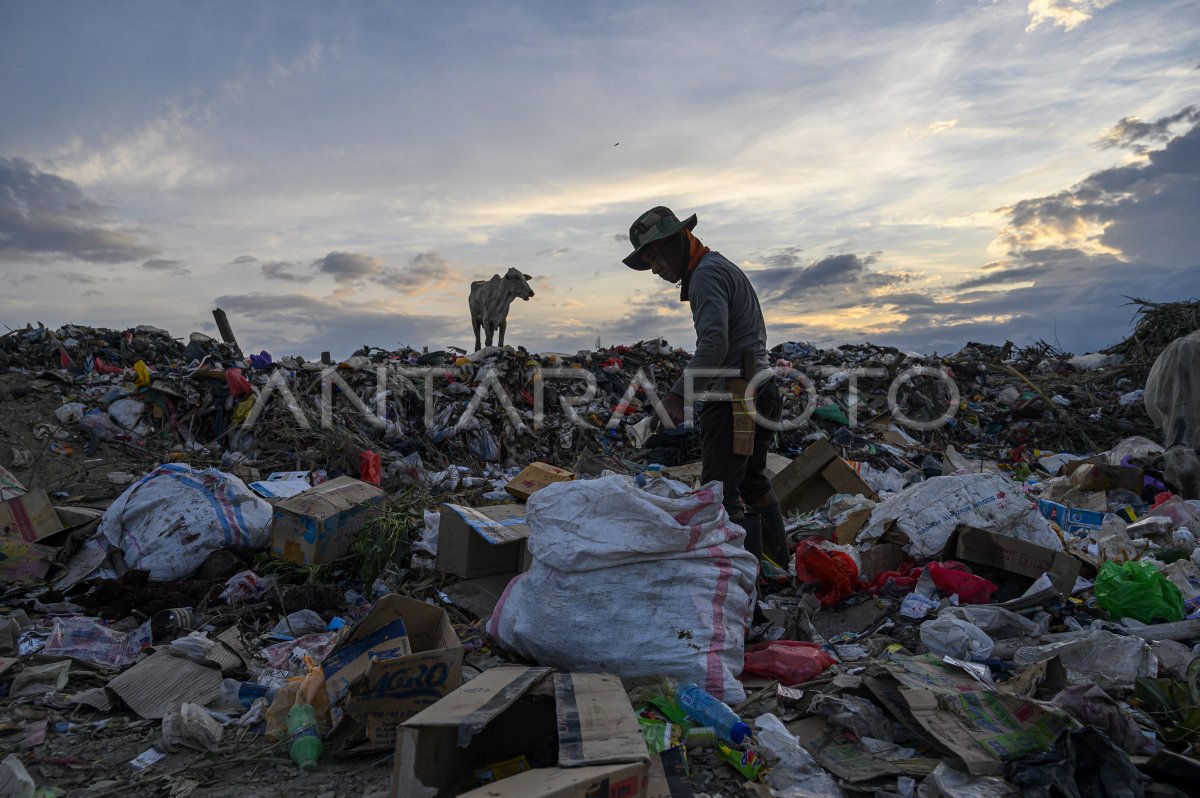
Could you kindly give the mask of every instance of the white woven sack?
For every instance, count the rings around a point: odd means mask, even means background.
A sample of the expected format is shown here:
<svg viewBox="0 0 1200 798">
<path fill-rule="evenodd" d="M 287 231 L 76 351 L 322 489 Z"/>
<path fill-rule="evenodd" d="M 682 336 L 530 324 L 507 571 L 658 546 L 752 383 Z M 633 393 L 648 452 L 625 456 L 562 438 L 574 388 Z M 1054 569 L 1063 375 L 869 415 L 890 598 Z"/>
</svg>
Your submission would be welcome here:
<svg viewBox="0 0 1200 798">
<path fill-rule="evenodd" d="M 99 534 L 121 549 L 129 568 L 149 570 L 151 580 L 165 581 L 189 578 L 212 551 L 225 547 L 265 548 L 270 542 L 271 506 L 256 495 L 236 476 L 214 469 L 195 470 L 184 464 L 165 464 L 130 485 L 106 510 L 99 526 Z"/>
<path fill-rule="evenodd" d="M 744 636 L 753 607 L 757 562 L 743 547 L 744 530 L 730 521 L 722 505 L 721 483 L 713 482 L 694 492 L 677 482 L 657 478 L 644 490 L 628 477 L 609 475 L 597 479 L 555 483 L 534 493 L 527 503 L 531 568 L 511 581 L 487 625 L 488 633 L 503 646 L 538 663 L 576 671 L 611 672 L 627 678 L 664 674 L 699 684 L 715 696 L 734 704 L 745 697 L 737 676 L 743 668 Z"/>
</svg>

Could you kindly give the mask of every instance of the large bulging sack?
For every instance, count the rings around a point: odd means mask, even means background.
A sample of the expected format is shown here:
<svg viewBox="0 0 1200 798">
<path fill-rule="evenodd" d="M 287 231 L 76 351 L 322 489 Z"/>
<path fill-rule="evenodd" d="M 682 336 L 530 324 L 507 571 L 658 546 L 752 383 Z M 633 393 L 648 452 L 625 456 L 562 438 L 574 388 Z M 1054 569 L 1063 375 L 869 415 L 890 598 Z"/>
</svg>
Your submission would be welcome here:
<svg viewBox="0 0 1200 798">
<path fill-rule="evenodd" d="M 663 674 L 702 685 L 712 694 L 734 704 L 745 697 L 737 676 L 742 669 L 744 636 L 752 610 L 759 564 L 743 547 L 744 530 L 730 521 L 721 503 L 721 484 L 715 481 L 691 493 L 680 483 L 658 478 L 643 491 L 628 477 L 610 475 L 598 479 L 555 483 L 534 493 L 528 501 L 526 520 L 532 531 L 528 542 L 532 567 L 511 581 L 488 623 L 487 632 L 503 646 L 538 663 L 568 670 L 611 672 L 627 678 Z"/>
<path fill-rule="evenodd" d="M 877 539 L 891 528 L 909 540 L 903 547 L 915 559 L 939 557 L 954 529 L 960 524 L 1028 541 L 1057 550 L 1062 550 L 1062 543 L 1048 523 L 1023 493 L 1021 486 L 1001 474 L 984 473 L 935 477 L 916 484 L 880 502 L 873 510 L 867 524 L 856 539 L 859 544 Z"/>
<path fill-rule="evenodd" d="M 265 548 L 270 540 L 271 506 L 252 492 L 236 476 L 214 469 L 195 470 L 184 464 L 165 464 L 133 483 L 111 504 L 102 517 L 98 532 L 121 549 L 129 568 L 149 570 L 151 580 L 165 581 L 189 578 L 212 551 L 225 547 Z"/>
</svg>

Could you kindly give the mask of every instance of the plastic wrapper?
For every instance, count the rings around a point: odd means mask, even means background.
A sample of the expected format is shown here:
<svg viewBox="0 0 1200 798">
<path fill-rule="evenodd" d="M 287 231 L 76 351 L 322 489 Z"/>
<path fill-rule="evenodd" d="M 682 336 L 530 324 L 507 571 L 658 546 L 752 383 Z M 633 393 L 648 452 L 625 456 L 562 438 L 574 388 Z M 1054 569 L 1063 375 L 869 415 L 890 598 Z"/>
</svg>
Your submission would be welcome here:
<svg viewBox="0 0 1200 798">
<path fill-rule="evenodd" d="M 985 660 L 991 656 L 994 644 L 990 637 L 976 625 L 962 619 L 947 615 L 923 622 L 920 627 L 920 637 L 922 642 L 930 651 L 938 656 L 973 661 Z"/>
<path fill-rule="evenodd" d="M 230 603 L 253 601 L 265 594 L 274 584 L 274 580 L 270 577 L 260 577 L 250 570 L 245 570 L 228 579 L 219 597 Z"/>
<path fill-rule="evenodd" d="M 809 681 L 834 664 L 835 660 L 816 643 L 788 640 L 754 643 L 746 648 L 743 673 L 776 679 L 785 685 L 793 685 Z"/>
<path fill-rule="evenodd" d="M 306 657 L 310 657 L 319 664 L 331 653 L 338 643 L 339 637 L 337 632 L 328 631 L 319 633 L 305 635 L 297 639 L 283 642 L 262 649 L 261 653 L 264 658 L 273 668 L 287 670 L 296 670 Z"/>
<path fill-rule="evenodd" d="M 1122 563 L 1107 562 L 1102 565 L 1095 581 L 1095 592 L 1097 604 L 1115 618 L 1133 618 L 1144 623 L 1183 621 L 1185 615 L 1183 598 L 1178 588 L 1149 562 L 1131 561 Z"/>
<path fill-rule="evenodd" d="M 93 619 L 84 617 L 62 617 L 54 619 L 53 627 L 42 652 L 48 656 L 65 656 L 108 667 L 124 668 L 132 664 L 152 642 L 151 626 L 149 620 L 128 633 L 119 632 Z"/>
<path fill-rule="evenodd" d="M 1053 703 L 1061 707 L 1080 722 L 1103 731 L 1111 741 L 1130 754 L 1153 754 L 1157 749 L 1155 743 L 1143 734 L 1135 721 L 1123 713 L 1116 701 L 1096 685 L 1083 684 L 1067 687 L 1053 698 Z"/>
<path fill-rule="evenodd" d="M 844 794 L 832 776 L 820 766 L 800 744 L 799 739 L 786 728 L 780 719 L 773 714 L 767 713 L 756 718 L 755 725 L 759 730 L 754 739 L 759 749 L 776 760 L 764 780 L 776 798 L 843 798 Z"/>
<path fill-rule="evenodd" d="M 811 713 L 827 718 L 829 722 L 834 728 L 846 731 L 859 739 L 870 738 L 892 742 L 891 724 L 878 707 L 869 701 L 852 695 L 820 694 L 813 699 L 810 706 Z"/>
</svg>

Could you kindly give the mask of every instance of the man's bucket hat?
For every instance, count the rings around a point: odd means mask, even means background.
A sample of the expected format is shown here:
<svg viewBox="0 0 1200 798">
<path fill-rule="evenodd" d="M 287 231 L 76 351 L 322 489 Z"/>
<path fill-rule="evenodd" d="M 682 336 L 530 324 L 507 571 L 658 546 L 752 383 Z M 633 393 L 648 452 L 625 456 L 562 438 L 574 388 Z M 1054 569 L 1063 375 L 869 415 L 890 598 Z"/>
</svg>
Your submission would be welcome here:
<svg viewBox="0 0 1200 798">
<path fill-rule="evenodd" d="M 658 206 L 642 214 L 631 226 L 629 235 L 631 244 L 636 249 L 622 261 L 633 270 L 645 271 L 651 267 L 645 262 L 642 256 L 646 247 L 653 242 L 667 238 L 684 229 L 693 230 L 697 223 L 697 215 L 693 214 L 681 223 L 676 216 L 668 207 Z"/>
</svg>

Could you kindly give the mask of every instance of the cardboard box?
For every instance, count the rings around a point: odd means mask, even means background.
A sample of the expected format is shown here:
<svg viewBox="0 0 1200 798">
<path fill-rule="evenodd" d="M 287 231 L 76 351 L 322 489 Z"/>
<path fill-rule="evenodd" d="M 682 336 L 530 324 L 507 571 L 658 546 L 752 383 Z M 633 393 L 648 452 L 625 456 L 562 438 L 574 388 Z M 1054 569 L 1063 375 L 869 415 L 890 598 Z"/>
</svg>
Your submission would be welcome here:
<svg viewBox="0 0 1200 798">
<path fill-rule="evenodd" d="M 1074 535 L 1086 535 L 1089 530 L 1100 529 L 1103 524 L 1104 512 L 1067 507 L 1067 505 L 1045 499 L 1038 499 L 1038 509 L 1044 517 L 1057 524 L 1064 532 Z"/>
<path fill-rule="evenodd" d="M 272 524 L 272 553 L 282 559 L 304 564 L 327 563 L 344 556 L 365 524 L 379 514 L 385 495 L 381 489 L 350 477 L 339 477 L 275 503 Z"/>
<path fill-rule="evenodd" d="M 7 583 L 35 582 L 45 578 L 60 549 L 9 537 L 2 537 L 0 541 L 0 585 Z"/>
<path fill-rule="evenodd" d="M 467 579 L 498 574 L 520 572 L 525 558 L 525 544 L 530 532 L 525 519 L 525 506 L 510 504 L 473 508 L 448 503 L 442 505 L 439 526 L 437 564 L 440 569 Z"/>
<path fill-rule="evenodd" d="M 380 644 L 371 647 L 376 653 L 359 651 L 355 658 L 335 671 L 327 671 L 327 687 L 331 697 L 344 695 L 343 712 L 332 733 L 331 744 L 336 754 L 352 754 L 391 749 L 395 742 L 397 725 L 439 701 L 461 685 L 461 667 L 465 652 L 444 609 L 392 593 L 379 599 L 372 611 L 352 632 L 342 650 L 358 646 L 382 629 L 393 628 L 396 621 L 402 620 L 410 653 L 392 657 L 379 657 Z"/>
<path fill-rule="evenodd" d="M 987 565 L 1034 579 L 1049 573 L 1055 588 L 1065 599 L 1070 597 L 1081 567 L 1081 562 L 1064 551 L 1058 551 L 1024 540 L 964 526 L 960 526 L 952 535 L 947 544 L 947 552 L 953 550 L 953 557 L 966 562 Z"/>
<path fill-rule="evenodd" d="M 772 479 L 772 485 L 780 500 L 781 509 L 785 513 L 803 513 L 818 509 L 832 496 L 839 493 L 860 494 L 868 498 L 877 499 L 877 495 L 839 455 L 837 451 L 828 441 L 819 440 L 809 446 L 782 471 Z"/>
<path fill-rule="evenodd" d="M 505 666 L 489 669 L 450 695 L 405 722 L 398 731 L 391 789 L 392 798 L 460 795 L 469 798 L 642 798 L 647 792 L 649 756 L 634 713 L 618 677 L 606 674 L 554 673 L 548 668 Z M 556 751 L 557 766 L 536 768 L 475 789 L 464 779 L 477 769 L 515 756 Z"/>
<path fill-rule="evenodd" d="M 534 462 L 526 467 L 515 477 L 506 484 L 505 489 L 508 493 L 521 500 L 527 500 L 532 494 L 548 485 L 564 481 L 571 481 L 576 477 L 572 472 L 543 462 Z"/>
<path fill-rule="evenodd" d="M 1116 489 L 1125 490 L 1140 495 L 1144 485 L 1144 470 L 1135 466 L 1124 466 L 1108 464 L 1101 458 L 1068 462 L 1062 471 L 1069 476 L 1074 487 L 1084 491 L 1106 491 Z"/>
<path fill-rule="evenodd" d="M 27 542 L 36 542 L 64 529 L 63 524 L 44 489 L 37 489 L 0 503 L 0 536 L 23 540 Z"/>
<path fill-rule="evenodd" d="M 664 476 L 688 485 L 694 489 L 701 487 L 702 461 L 695 461 L 687 464 L 664 469 Z M 790 465 L 791 459 L 773 452 L 768 452 L 764 472 L 768 479 L 772 479 Z"/>
</svg>

